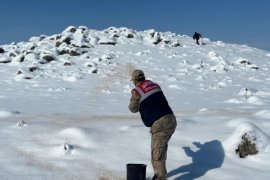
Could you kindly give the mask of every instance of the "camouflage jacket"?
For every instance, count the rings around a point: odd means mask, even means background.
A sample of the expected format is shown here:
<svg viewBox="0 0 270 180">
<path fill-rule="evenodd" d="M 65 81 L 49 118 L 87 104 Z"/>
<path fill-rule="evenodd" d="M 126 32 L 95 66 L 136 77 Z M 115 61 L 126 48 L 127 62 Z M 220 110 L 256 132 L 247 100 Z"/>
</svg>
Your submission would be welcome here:
<svg viewBox="0 0 270 180">
<path fill-rule="evenodd" d="M 140 108 L 140 102 L 139 104 L 140 97 L 133 89 L 131 92 L 132 96 L 131 97 L 129 106 L 129 110 L 134 113 L 138 112 Z"/>
</svg>

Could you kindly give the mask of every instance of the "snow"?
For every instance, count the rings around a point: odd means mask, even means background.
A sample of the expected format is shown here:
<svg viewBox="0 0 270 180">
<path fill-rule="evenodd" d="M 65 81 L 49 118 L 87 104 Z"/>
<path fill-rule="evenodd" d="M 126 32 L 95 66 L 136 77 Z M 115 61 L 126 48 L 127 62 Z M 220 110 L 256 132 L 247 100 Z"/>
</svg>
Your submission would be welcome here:
<svg viewBox="0 0 270 180">
<path fill-rule="evenodd" d="M 0 117 L 7 117 L 11 115 L 12 113 L 8 111 L 0 111 Z"/>
<path fill-rule="evenodd" d="M 203 45 L 196 45 L 192 37 L 166 32 L 157 32 L 153 29 L 140 31 L 124 28 L 111 27 L 102 31 L 93 30 L 83 26 L 69 26 L 62 33 L 49 36 L 45 35 L 30 38 L 29 42 L 23 42 L 1 45 L 5 52 L 0 55 L 0 158 L 0 175 L 1 179 L 125 179 L 127 163 L 141 163 L 147 165 L 147 177 L 153 176 L 150 157 L 150 138 L 149 129 L 144 126 L 140 119 L 140 115 L 129 112 L 128 107 L 131 90 L 134 86 L 130 80 L 130 72 L 137 67 L 145 72 L 147 78 L 160 84 L 177 118 L 178 126 L 169 144 L 167 165 L 168 179 L 200 179 L 205 180 L 224 179 L 255 179 L 268 180 L 270 168 L 269 140 L 270 130 L 270 89 L 270 80 L 269 76 L 270 64 L 269 52 L 243 45 L 227 44 L 221 41 L 214 42 L 207 38 L 203 38 Z M 249 133 L 257 139 L 258 153 L 241 160 L 234 151 L 244 133 Z"/>
<path fill-rule="evenodd" d="M 270 147 L 269 144 L 269 138 L 260 128 L 253 124 L 248 122 L 244 122 L 244 123 L 239 124 L 235 130 L 223 143 L 223 145 L 224 149 L 230 153 L 234 154 L 237 147 L 241 142 L 242 138 L 242 136 L 246 133 L 256 140 L 256 144 L 259 152 L 265 152 L 265 149 Z"/>
</svg>

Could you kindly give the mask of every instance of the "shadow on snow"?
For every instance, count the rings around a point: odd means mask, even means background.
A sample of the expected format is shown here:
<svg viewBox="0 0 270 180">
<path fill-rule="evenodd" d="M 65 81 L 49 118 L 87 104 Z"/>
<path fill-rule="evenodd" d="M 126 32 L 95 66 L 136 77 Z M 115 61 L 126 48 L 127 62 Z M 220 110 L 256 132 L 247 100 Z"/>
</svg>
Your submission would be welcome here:
<svg viewBox="0 0 270 180">
<path fill-rule="evenodd" d="M 167 174 L 167 177 L 175 176 L 176 175 L 180 175 L 174 179 L 177 180 L 190 180 L 201 177 L 202 176 L 208 172 L 209 170 L 221 167 L 222 163 L 223 163 L 225 154 L 224 155 L 224 150 L 220 141 L 216 140 L 215 140 L 202 144 L 199 142 L 193 142 L 193 144 L 200 149 L 196 151 L 192 151 L 189 147 L 183 147 L 184 150 L 187 156 L 192 157 L 192 163 L 187 165 L 181 166 L 178 168 L 171 171 Z"/>
</svg>

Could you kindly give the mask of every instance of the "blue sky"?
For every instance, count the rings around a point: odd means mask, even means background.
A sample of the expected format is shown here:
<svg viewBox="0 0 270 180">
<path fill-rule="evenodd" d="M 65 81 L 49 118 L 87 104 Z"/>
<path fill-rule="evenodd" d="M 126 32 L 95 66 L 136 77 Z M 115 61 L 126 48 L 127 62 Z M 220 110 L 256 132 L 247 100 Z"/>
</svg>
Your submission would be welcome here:
<svg viewBox="0 0 270 180">
<path fill-rule="evenodd" d="M 72 25 L 77 26 L 84 25 L 92 29 L 101 30 L 111 26 L 120 27 L 126 27 L 138 30 L 154 29 L 158 31 L 170 31 L 179 34 L 184 34 L 192 36 L 195 31 L 200 32 L 203 36 L 215 41 L 220 40 L 229 43 L 245 44 L 270 51 L 270 39 L 269 35 L 270 25 L 270 1 L 268 0 L 2 0 L 0 6 L 0 15 L 1 19 L 0 24 L 0 44 L 7 44 L 12 42 L 27 41 L 31 37 L 43 34 L 50 35 L 61 33 L 67 26 Z"/>
</svg>

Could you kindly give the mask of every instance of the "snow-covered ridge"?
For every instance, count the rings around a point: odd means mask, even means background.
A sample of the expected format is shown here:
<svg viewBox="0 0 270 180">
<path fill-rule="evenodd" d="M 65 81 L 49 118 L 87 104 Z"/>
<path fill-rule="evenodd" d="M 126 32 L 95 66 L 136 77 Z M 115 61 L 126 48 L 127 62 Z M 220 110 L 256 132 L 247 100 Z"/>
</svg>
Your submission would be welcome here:
<svg viewBox="0 0 270 180">
<path fill-rule="evenodd" d="M 46 93 L 68 92 L 73 88 L 69 85 L 61 86 L 56 86 L 54 82 L 61 82 L 72 83 L 80 81 L 81 83 L 95 82 L 95 94 L 100 93 L 110 94 L 114 85 L 117 89 L 123 82 L 124 86 L 123 93 L 129 94 L 131 88 L 129 84 L 129 74 L 132 69 L 137 68 L 141 68 L 149 75 L 148 78 L 158 79 L 161 82 L 168 82 L 166 88 L 173 93 L 177 91 L 188 91 L 193 90 L 204 93 L 210 91 L 216 91 L 226 88 L 237 88 L 234 92 L 234 94 L 221 101 L 230 104 L 247 104 L 266 105 L 269 92 L 259 88 L 257 84 L 263 81 L 268 83 L 270 80 L 268 74 L 270 67 L 270 59 L 269 52 L 264 51 L 244 45 L 228 44 L 221 41 L 213 42 L 206 38 L 202 38 L 201 45 L 197 45 L 192 38 L 186 35 L 180 35 L 170 32 L 158 32 L 152 29 L 143 31 L 138 31 L 123 27 L 121 28 L 112 27 L 99 31 L 90 29 L 84 26 L 69 26 L 62 33 L 48 36 L 44 35 L 37 37 L 31 37 L 28 42 L 20 42 L 0 46 L 0 67 L 4 67 L 0 70 L 6 83 L 12 84 L 14 82 L 24 82 L 37 83 L 32 86 L 37 89 L 43 88 L 41 84 L 50 82 L 53 85 L 46 88 Z M 6 100 L 6 95 L 1 95 L 0 98 Z M 237 94 L 240 90 L 244 90 L 242 94 Z M 255 92 L 264 92 L 263 94 Z"/>
<path fill-rule="evenodd" d="M 180 46 L 175 34 L 170 32 L 166 33 L 157 32 L 153 30 L 149 30 L 141 32 L 126 28 L 119 28 L 111 27 L 102 31 L 91 30 L 84 26 L 75 27 L 71 26 L 67 28 L 60 34 L 49 36 L 42 35 L 38 37 L 33 37 L 29 39 L 29 42 L 25 42 L 13 43 L 9 45 L 4 45 L 1 52 L 3 54 L 0 62 L 3 63 L 14 62 L 33 61 L 38 60 L 38 63 L 44 64 L 52 61 L 58 59 L 57 57 L 62 55 L 79 56 L 92 51 L 88 49 L 90 49 L 95 47 L 99 45 L 122 45 L 129 44 L 133 42 L 143 42 L 151 44 L 166 44 L 172 47 L 176 47 Z"/>
<path fill-rule="evenodd" d="M 172 91 L 194 89 L 198 89 L 203 92 L 210 90 L 219 90 L 223 88 L 240 86 L 236 91 L 244 90 L 245 93 L 247 88 L 249 94 L 235 94 L 235 96 L 223 100 L 223 102 L 234 104 L 247 103 L 261 105 L 267 104 L 265 98 L 268 94 L 255 93 L 250 94 L 251 91 L 265 92 L 250 83 L 257 83 L 270 80 L 268 74 L 270 66 L 270 58 L 268 52 L 242 45 L 227 44 L 221 41 L 213 42 L 206 38 L 202 38 L 200 46 L 196 45 L 191 37 L 184 35 L 180 35 L 170 32 L 158 32 L 152 29 L 143 31 L 138 31 L 123 27 L 121 28 L 111 27 L 101 31 L 93 30 L 83 26 L 69 26 L 62 33 L 49 36 L 43 35 L 36 37 L 31 37 L 28 42 L 20 42 L 0 46 L 0 66 L 4 67 L 1 71 L 6 77 L 6 81 L 13 81 L 44 82 L 50 80 L 52 84 L 55 81 L 64 81 L 68 83 L 72 83 L 83 80 L 87 82 L 100 79 L 103 82 L 96 88 L 98 92 L 111 93 L 111 85 L 119 85 L 129 79 L 129 72 L 135 68 L 141 68 L 153 76 L 148 78 L 153 78 L 168 82 L 168 89 Z M 63 92 L 68 91 L 72 88 L 66 87 L 57 87 L 55 86 L 47 88 L 47 92 Z M 125 86 L 124 93 L 129 93 L 131 86 Z M 242 79 L 245 79 L 246 83 L 242 83 Z M 37 83 L 35 87 L 42 86 Z M 186 81 L 188 79 L 193 79 L 192 84 L 190 80 Z"/>
<path fill-rule="evenodd" d="M 116 28 L 112 27 L 101 31 L 91 30 L 84 26 L 75 27 L 71 26 L 67 28 L 60 34 L 49 36 L 42 35 L 38 37 L 31 37 L 28 42 L 13 43 L 9 45 L 2 45 L 0 53 L 0 64 L 11 64 L 19 67 L 16 73 L 16 80 L 37 78 L 44 75 L 41 71 L 46 64 L 54 63 L 61 64 L 64 66 L 70 66 L 78 63 L 82 68 L 88 68 L 84 73 L 97 73 L 98 64 L 108 65 L 112 64 L 112 60 L 116 55 L 112 53 L 97 54 L 93 53 L 93 49 L 99 46 L 124 46 L 130 44 L 138 44 L 142 43 L 150 45 L 154 45 L 161 44 L 170 47 L 179 47 L 180 45 L 174 33 L 164 33 L 156 32 L 153 30 L 148 30 L 143 32 L 139 32 L 126 28 Z M 81 78 L 80 74 L 71 77 L 70 79 L 68 75 L 62 78 L 68 81 L 75 81 Z M 77 63 L 81 60 L 84 62 Z"/>
<path fill-rule="evenodd" d="M 0 53 L 0 64 L 11 64 L 19 67 L 16 73 L 15 80 L 26 79 L 31 79 L 38 78 L 47 74 L 40 71 L 49 64 L 55 64 L 66 66 L 71 66 L 75 64 L 80 65 L 79 67 L 83 69 L 80 73 L 70 78 L 68 74 L 63 79 L 73 82 L 83 77 L 81 74 L 94 73 L 98 73 L 98 69 L 103 65 L 114 66 L 113 59 L 121 57 L 121 52 L 113 53 L 108 50 L 101 54 L 94 50 L 100 48 L 109 49 L 105 46 L 118 46 L 122 47 L 140 45 L 142 44 L 151 48 L 165 49 L 174 51 L 170 54 L 166 55 L 166 58 L 173 59 L 178 58 L 182 63 L 183 67 L 197 70 L 208 69 L 212 72 L 216 72 L 221 73 L 229 71 L 242 70 L 257 70 L 264 67 L 257 66 L 257 60 L 245 58 L 245 54 L 249 55 L 258 50 L 244 46 L 230 45 L 220 41 L 216 42 L 212 42 L 207 38 L 203 38 L 203 46 L 213 46 L 212 51 L 203 52 L 197 49 L 202 47 L 196 47 L 193 43 L 192 38 L 185 35 L 179 35 L 169 32 L 157 32 L 153 30 L 138 31 L 126 28 L 121 28 L 111 27 L 102 31 L 91 30 L 84 26 L 74 27 L 72 25 L 59 34 L 48 36 L 42 35 L 38 37 L 31 37 L 28 42 L 23 42 L 13 43 L 9 45 L 2 45 Z M 193 48 L 195 54 L 201 53 L 207 60 L 198 57 L 196 62 L 189 60 L 190 53 L 174 53 L 178 51 L 186 52 L 184 51 L 189 48 Z M 240 47 L 241 56 L 232 58 L 222 52 L 214 50 L 221 47 L 227 49 L 231 54 L 238 53 Z M 135 56 L 143 56 L 153 52 L 150 49 L 145 51 L 137 52 Z M 264 58 L 269 56 L 265 53 Z"/>
</svg>

